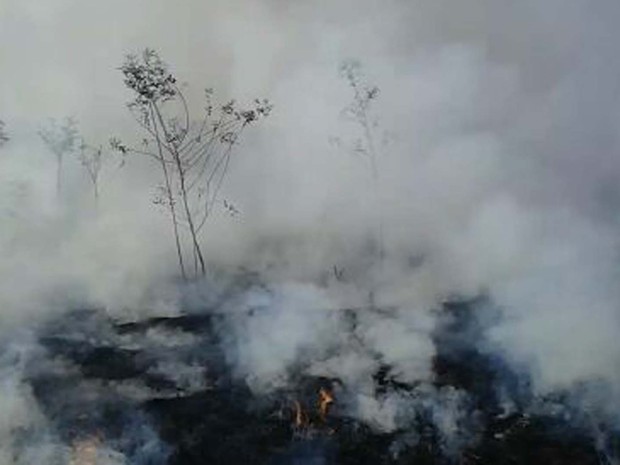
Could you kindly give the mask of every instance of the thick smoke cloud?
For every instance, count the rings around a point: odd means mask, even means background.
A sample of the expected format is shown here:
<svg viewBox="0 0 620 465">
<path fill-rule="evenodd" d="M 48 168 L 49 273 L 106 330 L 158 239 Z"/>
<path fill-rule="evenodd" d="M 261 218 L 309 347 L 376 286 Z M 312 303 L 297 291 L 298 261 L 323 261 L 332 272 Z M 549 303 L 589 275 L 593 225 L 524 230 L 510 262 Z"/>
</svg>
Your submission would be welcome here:
<svg viewBox="0 0 620 465">
<path fill-rule="evenodd" d="M 111 135 L 133 138 L 136 130 L 123 105 L 128 98 L 117 69 L 125 53 L 149 46 L 158 50 L 196 97 L 206 85 L 241 100 L 266 95 L 276 106 L 272 117 L 249 135 L 237 152 L 223 193 L 242 211 L 235 219 L 222 214 L 212 219 L 204 240 L 212 267 L 227 270 L 239 266 L 258 271 L 271 289 L 244 292 L 224 309 L 267 308 L 266 312 L 232 319 L 230 357 L 239 372 L 258 391 L 286 384 L 288 368 L 310 353 L 308 373 L 339 377 L 358 388 L 357 414 L 381 429 L 395 429 L 404 399 L 374 399 L 367 386 L 378 355 L 393 366 L 403 382 L 427 381 L 434 349 L 429 336 L 434 326 L 433 310 L 446 298 L 488 295 L 504 315 L 489 332 L 489 347 L 530 378 L 539 395 L 599 381 L 618 394 L 620 299 L 617 288 L 620 188 L 620 56 L 617 51 L 620 4 L 616 1 L 449 1 L 346 0 L 306 2 L 272 0 L 190 1 L 179 5 L 159 0 L 84 2 L 74 0 L 32 1 L 7 0 L 0 8 L 1 63 L 0 108 L 12 140 L 0 151 L 0 322 L 10 330 L 78 305 L 100 306 L 122 320 L 178 311 L 190 290 L 201 303 L 212 298 L 218 279 L 201 289 L 181 290 L 171 282 L 175 264 L 166 219 L 150 205 L 153 175 L 140 160 L 129 160 L 124 169 L 108 164 L 98 210 L 94 209 L 77 162 L 67 163 L 67 186 L 61 198 L 54 198 L 53 159 L 36 137 L 36 127 L 48 117 L 75 116 L 88 140 L 104 144 Z M 381 87 L 373 112 L 388 138 L 379 155 L 379 204 L 365 163 L 328 142 L 333 135 L 351 141 L 357 129 L 340 114 L 350 100 L 350 90 L 338 74 L 339 64 L 350 58 L 361 60 L 367 80 Z M 20 378 L 19 366 L 3 361 L 3 401 L 0 407 L 16 425 L 0 424 L 0 443 L 17 424 L 32 423 L 43 429 L 44 419 L 23 407 L 32 401 Z M 342 339 L 339 316 L 329 309 L 365 306 L 371 288 L 378 305 L 398 309 L 389 319 L 371 313 L 358 323 L 363 348 Z M 459 394 L 438 393 L 438 423 L 458 424 Z M 383 222 L 387 259 L 373 266 L 365 243 Z M 334 266 L 343 272 L 343 282 L 334 279 Z M 618 406 L 604 399 L 608 409 L 617 414 Z"/>
</svg>

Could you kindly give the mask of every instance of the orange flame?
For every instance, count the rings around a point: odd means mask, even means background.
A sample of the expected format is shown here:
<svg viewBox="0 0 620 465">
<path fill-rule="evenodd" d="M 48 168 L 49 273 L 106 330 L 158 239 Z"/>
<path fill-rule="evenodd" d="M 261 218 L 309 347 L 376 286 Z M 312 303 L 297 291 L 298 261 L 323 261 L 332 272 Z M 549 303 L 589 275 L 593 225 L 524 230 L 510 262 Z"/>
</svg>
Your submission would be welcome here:
<svg viewBox="0 0 620 465">
<path fill-rule="evenodd" d="M 318 403 L 319 410 L 319 414 L 322 421 L 325 421 L 326 419 L 329 408 L 334 401 L 334 397 L 327 389 L 321 388 L 319 391 L 319 405 Z"/>
<path fill-rule="evenodd" d="M 302 405 L 299 401 L 293 401 L 294 426 L 298 429 L 303 430 L 312 430 L 318 427 L 317 423 L 326 423 L 328 413 L 330 407 L 334 402 L 334 396 L 327 388 L 320 388 L 318 393 L 317 408 L 316 413 L 309 413 L 305 411 Z M 330 434 L 334 432 L 331 429 Z"/>
<path fill-rule="evenodd" d="M 300 403 L 297 401 L 294 402 L 295 408 L 295 426 L 299 428 L 306 426 L 308 422 L 307 416 L 303 410 Z"/>
<path fill-rule="evenodd" d="M 72 456 L 68 465 L 96 465 L 97 461 L 97 453 L 100 446 L 100 438 L 96 437 L 75 441 L 72 445 Z"/>
</svg>

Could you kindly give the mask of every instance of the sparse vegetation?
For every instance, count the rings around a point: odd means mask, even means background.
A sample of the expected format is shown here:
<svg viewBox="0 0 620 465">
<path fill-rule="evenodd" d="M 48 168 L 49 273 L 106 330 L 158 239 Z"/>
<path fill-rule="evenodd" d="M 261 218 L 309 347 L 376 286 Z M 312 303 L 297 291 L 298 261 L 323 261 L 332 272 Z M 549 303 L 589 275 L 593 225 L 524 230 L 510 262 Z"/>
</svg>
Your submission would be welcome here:
<svg viewBox="0 0 620 465">
<path fill-rule="evenodd" d="M 371 186 L 375 202 L 373 209 L 377 215 L 376 231 L 374 232 L 370 247 L 370 252 L 377 262 L 381 262 L 385 256 L 384 230 L 380 180 L 380 160 L 386 141 L 386 137 L 373 110 L 373 105 L 380 95 L 380 90 L 378 86 L 367 83 L 361 63 L 353 59 L 342 63 L 339 70 L 340 75 L 352 92 L 351 101 L 341 110 L 341 116 L 353 129 L 353 135 L 349 137 L 334 136 L 330 137 L 330 142 L 339 149 L 360 158 L 368 166 Z M 343 280 L 344 270 L 334 266 L 334 276 L 338 281 Z M 371 289 L 369 298 L 372 305 L 374 301 L 374 289 Z"/>
<path fill-rule="evenodd" d="M 379 158 L 385 145 L 386 138 L 377 118 L 372 111 L 372 106 L 380 94 L 380 87 L 366 83 L 362 65 L 357 61 L 351 60 L 340 64 L 340 74 L 352 91 L 352 100 L 341 112 L 342 117 L 356 128 L 357 135 L 350 140 L 343 140 L 338 137 L 331 137 L 332 143 L 348 152 L 360 157 L 368 163 L 373 191 L 376 203 L 374 207 L 378 215 L 376 237 L 376 255 L 381 262 L 385 255 L 384 232 L 381 195 Z"/>
<path fill-rule="evenodd" d="M 379 178 L 378 159 L 379 154 L 378 133 L 380 129 L 378 121 L 372 114 L 372 104 L 378 98 L 380 91 L 376 85 L 370 85 L 365 82 L 362 65 L 357 61 L 345 61 L 340 68 L 341 75 L 353 92 L 353 99 L 342 111 L 342 115 L 346 120 L 355 124 L 358 128 L 360 135 L 347 143 L 346 147 L 350 152 L 363 157 L 369 164 L 373 181 L 377 182 Z M 335 142 L 341 142 L 339 138 Z"/>
</svg>

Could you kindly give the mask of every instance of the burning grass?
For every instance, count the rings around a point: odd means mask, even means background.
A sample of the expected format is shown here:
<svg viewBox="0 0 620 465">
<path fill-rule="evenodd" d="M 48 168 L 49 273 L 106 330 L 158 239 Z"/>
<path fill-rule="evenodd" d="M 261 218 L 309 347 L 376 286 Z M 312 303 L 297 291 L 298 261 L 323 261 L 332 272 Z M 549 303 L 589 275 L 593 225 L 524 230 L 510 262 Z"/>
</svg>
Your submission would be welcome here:
<svg viewBox="0 0 620 465">
<path fill-rule="evenodd" d="M 225 464 L 270 465 L 307 464 L 343 465 L 466 464 L 551 464 L 600 465 L 601 451 L 591 433 L 582 425 L 548 413 L 529 412 L 516 406 L 512 412 L 504 411 L 496 389 L 518 389 L 509 383 L 503 367 L 470 344 L 480 336 L 467 303 L 447 307 L 434 336 L 437 350 L 433 367 L 435 379 L 429 384 L 408 384 L 398 380 L 389 364 L 380 363 L 372 378 L 374 392 L 364 394 L 384 410 L 396 399 L 394 415 L 400 419 L 390 431 L 378 428 L 355 413 L 355 400 L 362 394 L 339 379 L 307 375 L 299 365 L 283 387 L 263 393 L 253 391 L 230 367 L 219 331 L 222 317 L 209 314 L 150 320 L 129 324 L 117 324 L 96 313 L 80 313 L 58 325 L 49 325 L 40 339 L 52 364 L 30 361 L 29 382 L 47 417 L 52 420 L 57 436 L 71 448 L 70 465 L 95 465 L 105 452 L 109 457 L 123 456 L 126 463 L 162 465 Z M 177 342 L 161 345 L 162 337 L 153 333 L 163 331 Z M 178 370 L 161 370 L 162 361 Z M 187 376 L 197 377 L 189 383 Z"/>
</svg>

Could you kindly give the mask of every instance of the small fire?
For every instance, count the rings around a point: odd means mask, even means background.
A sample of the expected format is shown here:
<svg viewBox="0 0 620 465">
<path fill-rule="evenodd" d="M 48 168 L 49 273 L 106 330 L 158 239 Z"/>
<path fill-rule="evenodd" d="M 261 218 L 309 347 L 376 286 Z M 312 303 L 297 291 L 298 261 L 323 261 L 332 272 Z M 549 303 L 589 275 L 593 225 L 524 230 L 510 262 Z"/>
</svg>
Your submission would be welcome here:
<svg viewBox="0 0 620 465">
<path fill-rule="evenodd" d="M 295 411 L 295 426 L 299 428 L 301 428 L 307 426 L 309 422 L 306 414 L 302 408 L 301 405 L 298 401 L 294 401 Z"/>
<path fill-rule="evenodd" d="M 318 393 L 317 408 L 316 413 L 310 413 L 306 412 L 299 401 L 293 401 L 294 425 L 297 429 L 306 429 L 316 427 L 318 422 L 322 424 L 326 423 L 330 407 L 334 402 L 334 396 L 327 388 L 320 388 Z"/>
<path fill-rule="evenodd" d="M 101 442 L 99 438 L 95 436 L 95 437 L 86 439 L 76 440 L 72 445 L 72 455 L 68 465 L 97 465 L 97 458 L 98 452 Z"/>
<path fill-rule="evenodd" d="M 322 421 L 325 421 L 328 413 L 329 408 L 334 401 L 334 397 L 327 389 L 321 388 L 319 391 L 319 403 L 318 401 L 319 414 Z"/>
</svg>

